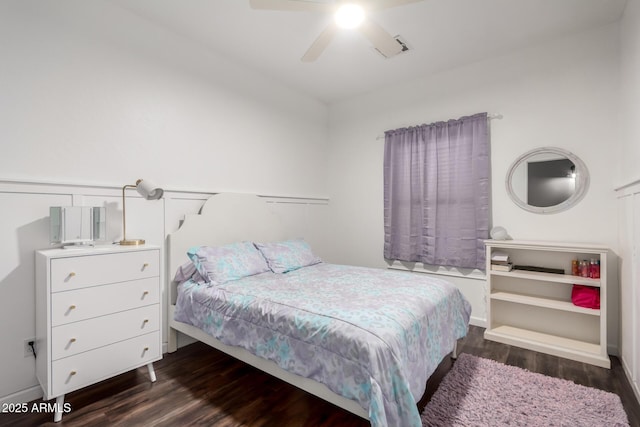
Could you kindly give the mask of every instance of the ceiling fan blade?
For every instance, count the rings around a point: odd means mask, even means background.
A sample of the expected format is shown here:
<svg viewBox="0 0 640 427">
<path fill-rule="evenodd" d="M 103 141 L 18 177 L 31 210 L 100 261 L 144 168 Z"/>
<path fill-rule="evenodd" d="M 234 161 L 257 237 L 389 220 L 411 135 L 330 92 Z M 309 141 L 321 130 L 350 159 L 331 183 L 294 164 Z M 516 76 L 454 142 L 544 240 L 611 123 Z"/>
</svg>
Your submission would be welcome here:
<svg viewBox="0 0 640 427">
<path fill-rule="evenodd" d="M 385 30 L 377 24 L 367 19 L 359 28 L 359 30 L 370 42 L 378 51 L 388 58 L 396 55 L 402 51 L 402 45 Z"/>
<path fill-rule="evenodd" d="M 419 2 L 424 0 L 378 0 L 367 3 L 367 8 L 373 10 L 383 9 L 395 7 L 400 6 L 407 4 Z"/>
<path fill-rule="evenodd" d="M 254 9 L 280 10 L 283 11 L 316 11 L 320 12 L 331 11 L 334 9 L 334 5 L 330 4 L 303 0 L 250 0 L 250 7 Z"/>
<path fill-rule="evenodd" d="M 301 57 L 302 62 L 312 62 L 316 60 L 323 52 L 334 37 L 338 29 L 338 28 L 333 22 L 319 35 L 309 48 L 302 58 Z"/>
</svg>

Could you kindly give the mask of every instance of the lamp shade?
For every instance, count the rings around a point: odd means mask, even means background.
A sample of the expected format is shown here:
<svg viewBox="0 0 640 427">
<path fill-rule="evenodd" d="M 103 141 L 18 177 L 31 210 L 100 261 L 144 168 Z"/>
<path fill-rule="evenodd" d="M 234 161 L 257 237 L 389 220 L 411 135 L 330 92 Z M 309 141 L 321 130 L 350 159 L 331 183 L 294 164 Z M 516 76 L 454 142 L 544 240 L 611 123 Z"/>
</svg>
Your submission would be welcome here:
<svg viewBox="0 0 640 427">
<path fill-rule="evenodd" d="M 136 190 L 141 196 L 147 200 L 157 200 L 163 197 L 163 189 L 156 186 L 148 180 L 143 180 L 141 179 L 136 182 Z"/>
</svg>

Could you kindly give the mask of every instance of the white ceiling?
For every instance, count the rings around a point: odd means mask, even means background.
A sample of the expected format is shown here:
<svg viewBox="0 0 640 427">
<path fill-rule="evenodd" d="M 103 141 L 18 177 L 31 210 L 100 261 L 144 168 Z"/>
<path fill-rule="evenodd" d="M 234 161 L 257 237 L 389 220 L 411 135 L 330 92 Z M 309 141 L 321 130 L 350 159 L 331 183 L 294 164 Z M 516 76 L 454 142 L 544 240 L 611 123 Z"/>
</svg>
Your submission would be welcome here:
<svg viewBox="0 0 640 427">
<path fill-rule="evenodd" d="M 551 40 L 556 38 L 620 20 L 627 0 L 428 0 L 376 12 L 369 17 L 393 35 L 401 35 L 413 50 L 386 60 L 380 56 L 359 33 L 342 30 L 316 62 L 303 64 L 299 59 L 331 19 L 329 15 L 319 13 L 252 10 L 247 0 L 110 0 L 115 3 L 150 21 L 168 28 L 232 60 L 328 103 L 390 85 L 401 80 L 409 80 Z"/>
</svg>

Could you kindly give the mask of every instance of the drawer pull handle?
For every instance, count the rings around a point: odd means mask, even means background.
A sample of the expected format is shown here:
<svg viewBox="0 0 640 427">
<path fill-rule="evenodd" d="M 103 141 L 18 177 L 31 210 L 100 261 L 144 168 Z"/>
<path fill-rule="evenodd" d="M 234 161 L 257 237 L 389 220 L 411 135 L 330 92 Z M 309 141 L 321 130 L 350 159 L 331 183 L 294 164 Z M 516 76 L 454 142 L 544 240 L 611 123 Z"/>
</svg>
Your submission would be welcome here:
<svg viewBox="0 0 640 427">
<path fill-rule="evenodd" d="M 145 298 L 148 294 L 149 296 L 149 291 L 143 291 L 142 299 L 143 298 L 144 300 L 144 296 Z"/>
<path fill-rule="evenodd" d="M 71 338 L 70 341 L 70 343 L 72 343 L 76 342 L 76 338 Z"/>
<path fill-rule="evenodd" d="M 75 371 L 71 371 L 69 375 L 72 376 L 76 375 L 78 373 Z"/>
<path fill-rule="evenodd" d="M 76 273 L 74 272 L 70 272 L 69 275 L 69 277 L 75 277 L 76 275 Z"/>
<path fill-rule="evenodd" d="M 71 305 L 69 308 L 69 310 L 71 310 L 76 309 L 76 305 Z"/>
<path fill-rule="evenodd" d="M 143 265 L 143 269 L 149 267 L 149 263 L 144 263 Z"/>
<path fill-rule="evenodd" d="M 149 320 L 148 319 L 144 319 L 143 323 L 145 324 L 149 322 Z"/>
</svg>

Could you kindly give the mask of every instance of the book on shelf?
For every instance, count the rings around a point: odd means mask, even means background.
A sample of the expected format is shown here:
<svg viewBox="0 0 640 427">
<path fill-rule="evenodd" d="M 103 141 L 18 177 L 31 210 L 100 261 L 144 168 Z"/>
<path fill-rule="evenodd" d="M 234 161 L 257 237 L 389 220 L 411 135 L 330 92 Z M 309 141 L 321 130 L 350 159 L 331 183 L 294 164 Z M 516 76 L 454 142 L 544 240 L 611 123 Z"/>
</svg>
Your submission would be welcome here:
<svg viewBox="0 0 640 427">
<path fill-rule="evenodd" d="M 562 269 L 546 267 L 530 266 L 526 265 L 516 265 L 514 268 L 518 270 L 537 272 L 551 273 L 558 274 L 563 274 L 565 273 L 564 269 Z"/>
<path fill-rule="evenodd" d="M 499 251 L 493 251 L 491 256 L 491 260 L 493 264 L 499 262 L 504 263 L 508 263 L 510 262 L 510 258 L 508 253 Z"/>
<path fill-rule="evenodd" d="M 512 270 L 513 268 L 513 264 L 509 263 L 504 264 L 500 263 L 494 263 L 492 262 L 491 266 L 491 270 L 496 271 L 501 271 L 508 272 Z"/>
</svg>

